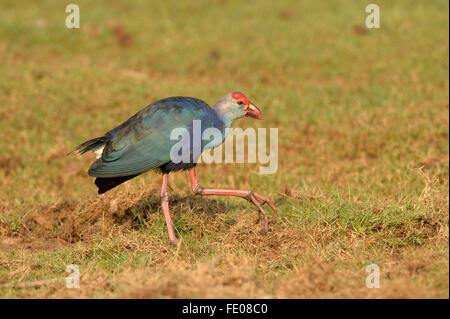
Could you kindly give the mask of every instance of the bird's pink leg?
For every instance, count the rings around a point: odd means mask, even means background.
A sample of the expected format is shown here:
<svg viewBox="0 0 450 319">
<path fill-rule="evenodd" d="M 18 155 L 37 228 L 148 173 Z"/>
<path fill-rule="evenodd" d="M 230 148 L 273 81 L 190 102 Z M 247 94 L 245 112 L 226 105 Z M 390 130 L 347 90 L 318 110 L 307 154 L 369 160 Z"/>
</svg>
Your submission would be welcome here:
<svg viewBox="0 0 450 319">
<path fill-rule="evenodd" d="M 173 225 L 170 214 L 169 208 L 168 197 L 167 188 L 168 174 L 163 174 L 162 181 L 161 190 L 160 192 L 161 204 L 165 219 L 170 241 L 172 245 L 176 246 L 178 243 L 178 241 L 175 235 Z"/>
<path fill-rule="evenodd" d="M 268 221 L 267 216 L 261 205 L 268 204 L 273 211 L 272 219 L 271 221 L 275 220 L 277 212 L 277 207 L 265 197 L 250 190 L 238 190 L 220 189 L 204 188 L 198 184 L 196 176 L 195 167 L 189 171 L 192 189 L 195 194 L 204 195 L 213 195 L 232 196 L 244 198 L 254 204 L 258 209 L 260 213 L 264 216 L 265 222 L 265 229 L 267 230 L 268 225 Z"/>
</svg>

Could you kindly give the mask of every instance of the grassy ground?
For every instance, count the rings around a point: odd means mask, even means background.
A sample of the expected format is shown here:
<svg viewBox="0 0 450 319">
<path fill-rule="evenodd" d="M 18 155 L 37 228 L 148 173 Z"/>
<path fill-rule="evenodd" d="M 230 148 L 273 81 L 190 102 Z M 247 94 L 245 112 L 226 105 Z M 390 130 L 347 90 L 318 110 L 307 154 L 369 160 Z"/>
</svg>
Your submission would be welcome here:
<svg viewBox="0 0 450 319">
<path fill-rule="evenodd" d="M 0 298 L 108 297 L 181 298 L 223 297 L 330 298 L 449 298 L 448 194 L 449 188 L 449 22 L 447 1 L 377 1 L 381 9 L 381 29 L 365 29 L 365 1 L 163 1 L 106 2 L 78 1 L 81 11 L 81 29 L 65 29 L 65 3 L 58 1 L 2 1 L 0 5 Z M 239 126 L 279 127 L 279 169 L 275 175 L 258 175 L 258 164 L 199 165 L 198 176 L 203 186 L 250 188 L 273 199 L 280 210 L 277 221 L 265 234 L 253 207 L 240 199 L 200 198 L 191 195 L 187 173 L 172 174 L 169 179 L 171 208 L 181 246 L 165 251 L 168 240 L 158 194 L 160 175 L 148 173 L 100 197 L 86 171 L 95 156 L 69 157 L 65 154 L 78 144 L 117 125 L 151 101 L 173 95 L 195 96 L 213 104 L 229 91 L 241 90 L 262 109 L 266 121 L 241 120 Z M 63 279 L 67 264 L 78 264 L 81 272 L 80 289 L 66 289 Z M 380 268 L 380 289 L 365 288 L 366 266 L 375 262 Z"/>
</svg>

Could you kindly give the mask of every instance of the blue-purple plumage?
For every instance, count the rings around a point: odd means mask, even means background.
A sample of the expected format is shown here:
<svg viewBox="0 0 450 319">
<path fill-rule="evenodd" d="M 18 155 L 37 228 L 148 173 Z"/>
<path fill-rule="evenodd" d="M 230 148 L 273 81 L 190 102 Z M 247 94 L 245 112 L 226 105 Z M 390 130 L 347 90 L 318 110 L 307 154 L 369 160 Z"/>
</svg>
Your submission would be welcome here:
<svg viewBox="0 0 450 319">
<path fill-rule="evenodd" d="M 97 177 L 96 183 L 101 193 L 129 179 L 149 170 L 158 169 L 165 173 L 181 170 L 190 169 L 195 166 L 198 158 L 193 158 L 193 120 L 201 121 L 201 132 L 208 128 L 215 128 L 223 132 L 227 126 L 218 114 L 207 104 L 201 100 L 189 97 L 171 97 L 152 103 L 115 128 L 107 132 L 104 136 L 87 141 L 76 148 L 79 153 L 83 153 L 87 151 L 101 151 L 100 157 L 93 163 L 88 172 L 89 175 Z M 185 128 L 190 134 L 190 162 L 184 162 L 176 163 L 172 162 L 170 154 L 172 147 L 179 141 L 171 138 L 171 132 L 178 128 Z M 209 141 L 203 139 L 200 153 Z M 108 184 L 109 188 L 103 189 L 102 184 Z"/>
</svg>

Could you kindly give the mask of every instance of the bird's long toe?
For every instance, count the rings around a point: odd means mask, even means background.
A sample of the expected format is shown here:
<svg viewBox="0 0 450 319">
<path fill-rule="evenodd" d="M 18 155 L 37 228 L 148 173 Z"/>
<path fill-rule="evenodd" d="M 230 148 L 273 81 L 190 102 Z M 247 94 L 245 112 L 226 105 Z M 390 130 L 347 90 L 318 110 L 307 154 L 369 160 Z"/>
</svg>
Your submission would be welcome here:
<svg viewBox="0 0 450 319">
<path fill-rule="evenodd" d="M 275 221 L 278 209 L 269 199 L 259 194 L 255 193 L 251 191 L 250 193 L 249 191 L 249 200 L 256 206 L 257 206 L 261 213 L 264 212 L 263 215 L 265 215 L 265 213 L 262 207 L 262 205 L 266 204 L 271 208 L 273 212 L 272 217 L 268 222 L 272 223 L 273 222 Z M 265 217 L 266 219 L 267 221 L 267 217 Z"/>
<path fill-rule="evenodd" d="M 252 203 L 258 208 L 260 215 L 262 215 L 264 217 L 264 221 L 265 221 L 264 225 L 266 232 L 268 229 L 268 220 L 266 212 L 265 212 L 260 203 L 256 198 L 253 192 L 249 192 L 249 198 Z"/>
</svg>

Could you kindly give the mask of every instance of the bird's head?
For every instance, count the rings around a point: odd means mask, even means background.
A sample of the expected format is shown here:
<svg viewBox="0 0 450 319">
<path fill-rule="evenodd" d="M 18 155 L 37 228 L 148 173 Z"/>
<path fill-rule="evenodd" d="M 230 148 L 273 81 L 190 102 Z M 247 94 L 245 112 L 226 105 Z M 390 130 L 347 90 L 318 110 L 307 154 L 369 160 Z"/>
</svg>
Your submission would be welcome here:
<svg viewBox="0 0 450 319">
<path fill-rule="evenodd" d="M 261 112 L 243 93 L 237 92 L 233 92 L 228 94 L 223 98 L 215 105 L 213 107 L 216 111 L 226 122 L 230 122 L 230 125 L 235 120 L 239 118 L 248 117 L 260 120 L 262 120 L 263 116 Z"/>
<path fill-rule="evenodd" d="M 233 92 L 235 93 L 231 93 L 232 101 L 232 107 L 238 109 L 242 114 L 241 118 L 242 117 L 250 117 L 255 119 L 262 120 L 263 116 L 260 110 L 252 103 L 250 101 L 245 95 L 239 92 Z"/>
</svg>

